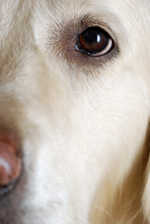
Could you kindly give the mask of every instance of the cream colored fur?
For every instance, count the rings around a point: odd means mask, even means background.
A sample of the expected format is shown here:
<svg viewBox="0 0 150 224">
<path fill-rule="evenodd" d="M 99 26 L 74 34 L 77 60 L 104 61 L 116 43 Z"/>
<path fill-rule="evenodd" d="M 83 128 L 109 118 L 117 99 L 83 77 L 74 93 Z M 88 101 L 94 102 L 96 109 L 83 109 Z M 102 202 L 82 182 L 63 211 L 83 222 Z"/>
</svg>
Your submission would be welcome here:
<svg viewBox="0 0 150 224">
<path fill-rule="evenodd" d="M 0 200 L 0 224 L 7 224 L 146 224 L 150 223 L 150 176 L 149 143 L 150 97 L 150 0 L 143 0 L 65 0 L 0 0 L 0 124 L 2 128 L 10 129 L 20 137 L 22 145 L 24 170 L 22 184 L 18 183 L 18 187 Z M 80 55 L 80 61 L 75 55 L 74 50 L 70 50 L 74 43 L 76 27 L 85 16 L 92 18 L 92 25 L 101 26 L 112 36 L 118 46 L 119 52 L 117 56 L 104 60 L 92 58 L 87 63 Z M 9 199 L 11 204 L 5 206 Z"/>
</svg>

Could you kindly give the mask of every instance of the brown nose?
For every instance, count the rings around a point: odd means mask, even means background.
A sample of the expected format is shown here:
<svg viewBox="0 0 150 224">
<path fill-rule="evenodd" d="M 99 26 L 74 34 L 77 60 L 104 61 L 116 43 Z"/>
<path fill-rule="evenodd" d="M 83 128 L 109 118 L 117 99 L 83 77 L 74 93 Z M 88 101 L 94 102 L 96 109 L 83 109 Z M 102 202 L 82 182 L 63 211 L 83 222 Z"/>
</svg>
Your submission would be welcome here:
<svg viewBox="0 0 150 224">
<path fill-rule="evenodd" d="M 21 154 L 20 145 L 18 139 L 16 138 L 14 134 L 7 132 L 0 132 L 0 192 L 5 186 L 5 188 L 9 185 L 13 183 L 17 180 L 21 173 L 22 167 Z"/>
</svg>

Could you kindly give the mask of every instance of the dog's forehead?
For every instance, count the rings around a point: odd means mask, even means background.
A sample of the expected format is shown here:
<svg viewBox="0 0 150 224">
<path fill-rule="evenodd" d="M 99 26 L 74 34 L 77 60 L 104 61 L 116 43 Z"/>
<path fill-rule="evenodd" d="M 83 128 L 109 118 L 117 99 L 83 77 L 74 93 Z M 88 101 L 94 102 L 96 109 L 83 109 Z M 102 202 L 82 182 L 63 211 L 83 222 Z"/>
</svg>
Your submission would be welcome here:
<svg viewBox="0 0 150 224">
<path fill-rule="evenodd" d="M 0 5 L 0 40 L 7 36 L 11 29 L 13 30 L 16 25 L 20 28 L 23 28 L 23 22 L 26 26 L 27 29 L 28 25 L 32 26 L 35 22 L 32 20 L 45 19 L 48 23 L 62 21 L 65 19 L 69 20 L 71 19 L 80 18 L 90 13 L 102 20 L 107 22 L 111 24 L 111 20 L 113 24 L 116 22 L 122 25 L 127 24 L 129 27 L 130 20 L 134 20 L 135 26 L 138 21 L 144 22 L 143 16 L 145 17 L 147 11 L 148 13 L 150 9 L 150 5 L 148 0 L 143 1 L 141 0 L 121 1 L 117 0 L 113 1 L 109 0 L 103 1 L 105 0 L 70 0 L 72 1 L 67 0 L 61 1 L 63 0 L 48 0 L 18 1 L 19 0 L 9 1 L 1 0 Z"/>
<path fill-rule="evenodd" d="M 131 30 L 132 29 L 131 25 L 134 21 L 134 26 L 138 26 L 140 23 L 144 24 L 144 21 L 146 21 L 146 26 L 148 21 L 145 17 L 149 15 L 150 5 L 148 0 L 143 1 L 141 0 L 133 0 L 121 1 L 117 0 L 113 1 L 109 0 L 72 0 L 71 1 L 67 0 L 37 0 L 29 1 L 31 0 L 23 1 L 17 1 L 19 0 L 9 1 L 1 0 L 0 5 L 0 39 L 3 40 L 11 33 L 15 32 L 15 37 L 17 28 L 19 34 L 21 29 L 28 29 L 30 25 L 31 27 L 30 31 L 34 29 L 34 24 L 36 19 L 39 27 L 43 25 L 39 21 L 43 20 L 46 23 L 50 25 L 52 23 L 67 23 L 73 19 L 77 21 L 84 16 L 88 14 L 93 15 L 104 22 L 108 23 L 110 27 L 114 25 L 114 33 L 117 29 L 117 33 L 121 27 L 126 26 L 128 30 L 128 26 Z M 132 19 L 132 23 L 130 22 Z"/>
<path fill-rule="evenodd" d="M 56 16 L 60 16 L 62 11 L 63 14 L 65 11 L 65 16 L 66 16 L 71 13 L 73 17 L 75 15 L 73 14 L 87 13 L 91 12 L 93 10 L 103 14 L 106 13 L 111 13 L 115 14 L 119 13 L 120 10 L 122 15 L 123 11 L 126 14 L 130 13 L 134 8 L 134 12 L 136 11 L 140 11 L 140 6 L 146 10 L 149 4 L 148 0 L 143 1 L 141 0 L 135 1 L 137 0 L 131 0 L 123 1 L 115 0 L 113 1 L 109 0 L 103 1 L 105 0 L 70 0 L 72 1 L 66 0 L 41 0 L 43 1 L 38 0 L 28 1 L 30 0 L 25 1 L 21 1 L 15 0 L 10 2 L 10 1 L 1 0 L 0 5 L 0 23 L 6 24 L 7 23 L 11 22 L 16 16 L 19 21 L 24 14 L 24 17 L 31 15 L 34 12 L 38 13 L 38 8 L 40 12 L 40 14 L 48 11 L 52 14 Z M 131 14 L 130 15 L 130 16 L 134 16 L 137 14 L 135 13 Z M 75 9 L 70 11 L 69 9 Z"/>
</svg>

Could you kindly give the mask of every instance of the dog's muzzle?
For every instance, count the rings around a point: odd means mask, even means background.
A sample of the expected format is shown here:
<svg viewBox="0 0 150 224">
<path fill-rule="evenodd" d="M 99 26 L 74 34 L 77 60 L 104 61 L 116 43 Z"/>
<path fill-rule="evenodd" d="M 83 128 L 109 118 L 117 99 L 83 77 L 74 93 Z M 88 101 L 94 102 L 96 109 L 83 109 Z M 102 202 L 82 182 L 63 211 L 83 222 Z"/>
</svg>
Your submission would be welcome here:
<svg viewBox="0 0 150 224">
<path fill-rule="evenodd" d="M 19 141 L 16 136 L 13 133 L 9 132 L 3 131 L 1 132 L 0 133 L 0 195 L 2 195 L 6 193 L 12 189 L 19 177 L 21 173 L 22 167 L 22 163 L 20 146 Z"/>
</svg>

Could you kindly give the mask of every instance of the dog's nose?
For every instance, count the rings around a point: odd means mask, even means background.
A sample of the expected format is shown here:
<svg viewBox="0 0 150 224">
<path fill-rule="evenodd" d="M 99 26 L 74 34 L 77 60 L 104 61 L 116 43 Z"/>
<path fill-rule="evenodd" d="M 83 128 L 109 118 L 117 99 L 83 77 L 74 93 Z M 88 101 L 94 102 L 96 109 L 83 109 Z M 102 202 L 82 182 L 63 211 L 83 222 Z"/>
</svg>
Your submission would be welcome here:
<svg viewBox="0 0 150 224">
<path fill-rule="evenodd" d="M 10 184 L 12 189 L 12 186 L 19 177 L 21 173 L 22 168 L 21 153 L 19 141 L 15 135 L 9 132 L 2 131 L 1 133 L 0 131 L 0 195 L 4 194 L 5 193 L 9 190 L 8 187 Z"/>
</svg>

